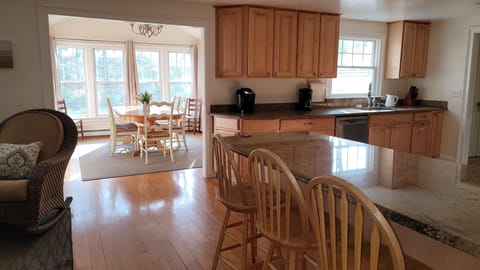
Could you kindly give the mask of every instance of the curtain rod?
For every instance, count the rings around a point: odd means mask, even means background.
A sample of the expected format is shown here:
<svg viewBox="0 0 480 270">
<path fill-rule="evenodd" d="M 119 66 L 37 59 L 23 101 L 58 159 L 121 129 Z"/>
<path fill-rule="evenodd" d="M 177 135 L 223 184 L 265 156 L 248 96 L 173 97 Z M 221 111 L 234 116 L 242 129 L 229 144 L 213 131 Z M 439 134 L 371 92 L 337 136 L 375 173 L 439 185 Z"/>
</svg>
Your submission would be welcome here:
<svg viewBox="0 0 480 270">
<path fill-rule="evenodd" d="M 127 41 L 113 40 L 103 40 L 89 39 L 69 38 L 59 38 L 53 37 L 54 40 L 59 41 L 69 41 L 90 42 L 98 42 L 103 43 L 107 42 L 112 43 L 118 43 L 127 44 Z M 183 47 L 192 48 L 193 46 L 194 45 L 180 44 L 171 44 L 165 43 L 145 42 L 136 42 L 134 41 L 135 44 L 142 45 L 157 45 L 166 46 Z"/>
</svg>

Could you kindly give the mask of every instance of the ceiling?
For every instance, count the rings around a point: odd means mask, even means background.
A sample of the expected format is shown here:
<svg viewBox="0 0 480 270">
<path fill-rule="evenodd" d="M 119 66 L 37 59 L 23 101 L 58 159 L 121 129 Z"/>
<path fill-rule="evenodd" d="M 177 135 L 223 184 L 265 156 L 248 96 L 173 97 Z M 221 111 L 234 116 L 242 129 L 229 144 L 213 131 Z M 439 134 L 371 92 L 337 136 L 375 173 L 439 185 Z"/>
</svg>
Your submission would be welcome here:
<svg viewBox="0 0 480 270">
<path fill-rule="evenodd" d="M 183 0 L 187 2 L 195 2 L 216 5 L 249 4 L 306 10 L 322 11 L 342 14 L 342 18 L 375 21 L 390 21 L 407 19 L 408 20 L 426 20 L 430 21 L 434 20 L 458 18 L 472 16 L 480 14 L 480 0 L 232 0 Z"/>
</svg>

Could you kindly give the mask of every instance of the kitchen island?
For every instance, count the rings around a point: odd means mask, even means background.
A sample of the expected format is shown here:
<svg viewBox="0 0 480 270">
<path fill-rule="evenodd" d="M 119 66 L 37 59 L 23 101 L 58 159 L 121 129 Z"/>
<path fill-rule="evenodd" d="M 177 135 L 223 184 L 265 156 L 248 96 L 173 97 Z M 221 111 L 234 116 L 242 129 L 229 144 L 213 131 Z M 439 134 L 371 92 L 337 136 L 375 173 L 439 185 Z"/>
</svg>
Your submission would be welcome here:
<svg viewBox="0 0 480 270">
<path fill-rule="evenodd" d="M 225 139 L 231 150 L 245 158 L 252 150 L 258 148 L 266 148 L 278 154 L 286 163 L 300 182 L 306 183 L 315 176 L 329 174 L 344 178 L 359 187 L 380 209 L 385 216 L 392 222 L 406 253 L 437 269 L 480 269 L 480 186 L 473 184 L 476 176 L 465 172 L 461 164 L 408 153 L 324 135 L 308 133 L 281 133 L 277 134 L 261 134 L 243 137 L 239 136 L 226 137 Z"/>
</svg>

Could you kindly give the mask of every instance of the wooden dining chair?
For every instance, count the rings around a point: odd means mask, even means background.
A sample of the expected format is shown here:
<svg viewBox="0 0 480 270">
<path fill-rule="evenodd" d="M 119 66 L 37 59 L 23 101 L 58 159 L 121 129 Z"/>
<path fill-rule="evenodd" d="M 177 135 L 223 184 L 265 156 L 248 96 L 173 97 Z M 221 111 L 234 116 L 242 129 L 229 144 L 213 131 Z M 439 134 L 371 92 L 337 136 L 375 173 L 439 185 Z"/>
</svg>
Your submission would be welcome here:
<svg viewBox="0 0 480 270">
<path fill-rule="evenodd" d="M 64 113 L 68 115 L 67 105 L 66 104 L 65 99 L 61 99 L 63 100 L 57 100 L 56 102 L 57 110 Z M 84 138 L 84 134 L 83 121 L 82 119 L 73 119 L 74 122 L 77 128 L 77 130 L 79 134 L 82 139 Z"/>
<path fill-rule="evenodd" d="M 106 101 L 108 111 L 110 128 L 110 152 L 111 156 L 113 156 L 118 146 L 118 141 L 123 143 L 127 140 L 135 145 L 135 149 L 137 149 L 137 139 L 138 127 L 133 123 L 117 123 L 116 119 L 110 99 L 107 96 Z"/>
<path fill-rule="evenodd" d="M 144 119 L 143 123 L 136 123 L 139 127 L 138 138 L 138 143 L 140 150 L 140 155 L 142 159 L 145 155 L 145 162 L 148 166 L 148 156 L 150 151 L 155 149 L 163 148 L 164 157 L 168 153 L 169 153 L 171 161 L 174 161 L 173 141 L 172 134 L 173 104 L 174 103 L 164 101 L 160 102 L 151 102 L 148 104 L 144 104 Z"/>
<path fill-rule="evenodd" d="M 307 209 L 305 203 L 304 197 L 297 181 L 290 170 L 281 158 L 269 150 L 263 149 L 256 149 L 250 153 L 248 160 L 250 177 L 253 185 L 256 200 L 257 212 L 255 223 L 258 231 L 270 240 L 270 246 L 264 264 L 264 269 L 276 269 L 279 264 L 283 270 L 283 264 L 289 263 L 289 269 L 297 269 L 297 260 L 301 260 L 301 267 L 305 269 L 307 261 L 315 264 L 315 260 L 307 254 L 316 248 L 316 243 L 314 235 L 309 224 Z M 281 252 L 282 248 L 290 253 L 288 259 L 283 259 Z M 277 259 L 273 257 L 275 249 L 279 253 Z"/>
<path fill-rule="evenodd" d="M 375 205 L 367 198 L 365 194 L 352 184 L 343 179 L 332 176 L 320 176 L 312 179 L 308 185 L 306 201 L 310 220 L 315 233 L 315 237 L 318 244 L 318 269 L 328 270 L 345 269 L 386 269 L 401 270 L 405 269 L 405 260 L 399 242 L 392 228 L 385 218 Z M 386 248 L 380 244 L 385 242 Z"/>
<path fill-rule="evenodd" d="M 173 123 L 172 130 L 174 139 L 178 145 L 178 147 L 180 147 L 182 143 L 186 151 L 188 151 L 188 148 L 186 138 L 186 115 L 188 104 L 188 100 L 187 98 L 177 97 L 177 100 L 175 100 L 176 106 L 174 110 L 178 113 L 180 113 L 180 115 L 176 117 L 173 121 Z"/>
<path fill-rule="evenodd" d="M 197 98 L 189 98 L 188 105 L 188 107 L 186 117 L 186 129 L 190 131 L 190 130 L 193 131 L 194 136 L 196 133 L 201 131 L 201 110 L 202 104 L 201 99 Z"/>
<path fill-rule="evenodd" d="M 224 142 L 221 134 L 213 134 L 212 144 L 216 169 L 216 177 L 218 181 L 218 186 L 217 199 L 224 205 L 226 209 L 212 265 L 212 269 L 216 269 L 219 261 L 222 261 L 233 269 L 245 269 L 249 266 L 248 261 L 248 246 L 250 246 L 251 254 L 251 265 L 255 264 L 256 260 L 257 246 L 257 238 L 260 237 L 255 228 L 254 221 L 254 215 L 256 211 L 255 199 L 252 186 L 243 182 L 238 170 L 237 165 L 232 156 L 232 153 Z M 235 265 L 224 253 L 235 248 L 240 248 L 240 265 Z M 241 214 L 241 221 L 230 221 L 232 212 Z M 241 235 L 240 239 L 234 236 L 234 228 L 241 226 Z M 235 243 L 224 247 L 226 236 Z"/>
</svg>

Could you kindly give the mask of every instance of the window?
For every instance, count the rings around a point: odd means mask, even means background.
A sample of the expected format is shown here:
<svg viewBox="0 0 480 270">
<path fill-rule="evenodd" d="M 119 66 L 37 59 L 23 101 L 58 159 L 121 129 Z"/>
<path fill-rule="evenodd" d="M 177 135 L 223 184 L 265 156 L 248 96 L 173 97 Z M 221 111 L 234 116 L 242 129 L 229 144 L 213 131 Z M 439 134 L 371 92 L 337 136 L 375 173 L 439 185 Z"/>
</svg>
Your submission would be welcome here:
<svg viewBox="0 0 480 270">
<path fill-rule="evenodd" d="M 138 45 L 136 51 L 136 60 L 140 93 L 146 91 L 153 92 L 153 100 L 170 100 L 175 96 L 190 97 L 193 95 L 192 88 L 193 68 L 192 70 L 192 56 L 189 49 L 167 47 L 163 46 L 147 45 Z"/>
<path fill-rule="evenodd" d="M 129 105 L 131 100 L 127 100 L 128 94 L 126 64 L 126 44 L 122 42 L 76 41 L 62 40 L 57 42 L 56 48 L 58 83 L 61 95 L 65 100 L 68 107 L 68 113 L 75 117 L 104 117 L 108 112 L 105 101 L 108 96 L 114 106 Z M 175 96 L 192 97 L 192 86 L 193 71 L 192 64 L 192 55 L 190 49 L 186 47 L 149 44 L 138 44 L 135 53 L 139 88 L 139 92 L 150 91 L 153 95 L 153 99 L 157 101 L 164 100 L 170 100 Z"/>
<path fill-rule="evenodd" d="M 107 114 L 106 97 L 110 98 L 114 106 L 123 105 L 127 104 L 125 99 L 127 89 L 126 85 L 125 46 L 124 44 L 98 42 L 81 42 L 59 41 L 56 48 L 57 54 L 57 69 L 60 92 L 67 105 L 69 114 L 74 117 L 89 117 L 104 116 Z"/>
<path fill-rule="evenodd" d="M 188 97 L 192 96 L 192 68 L 191 57 L 190 53 L 169 52 L 169 82 L 170 96 L 177 96 Z"/>
<path fill-rule="evenodd" d="M 96 102 L 97 110 L 98 114 L 102 114 L 104 115 L 108 113 L 105 100 L 109 97 L 113 105 L 125 105 L 126 83 L 125 77 L 124 58 L 123 51 L 118 49 L 94 49 L 95 57 L 95 66 L 96 70 L 95 75 L 95 88 L 98 102 Z"/>
<path fill-rule="evenodd" d="M 161 78 L 160 53 L 157 51 L 148 51 L 136 50 L 136 60 L 138 77 L 139 85 L 139 92 L 143 92 L 148 91 L 154 95 L 154 100 L 158 101 L 163 99 L 162 92 L 162 83 Z"/>
<path fill-rule="evenodd" d="M 329 95 L 331 97 L 365 97 L 370 89 L 374 95 L 378 86 L 379 47 L 380 39 L 354 38 L 340 38 L 339 43 L 338 58 L 337 77 L 331 80 Z"/>
<path fill-rule="evenodd" d="M 60 89 L 61 94 L 68 106 L 68 113 L 73 116 L 88 116 L 87 107 L 86 83 L 85 64 L 85 49 L 76 47 L 65 47 L 61 46 L 57 48 L 57 70 Z"/>
</svg>

